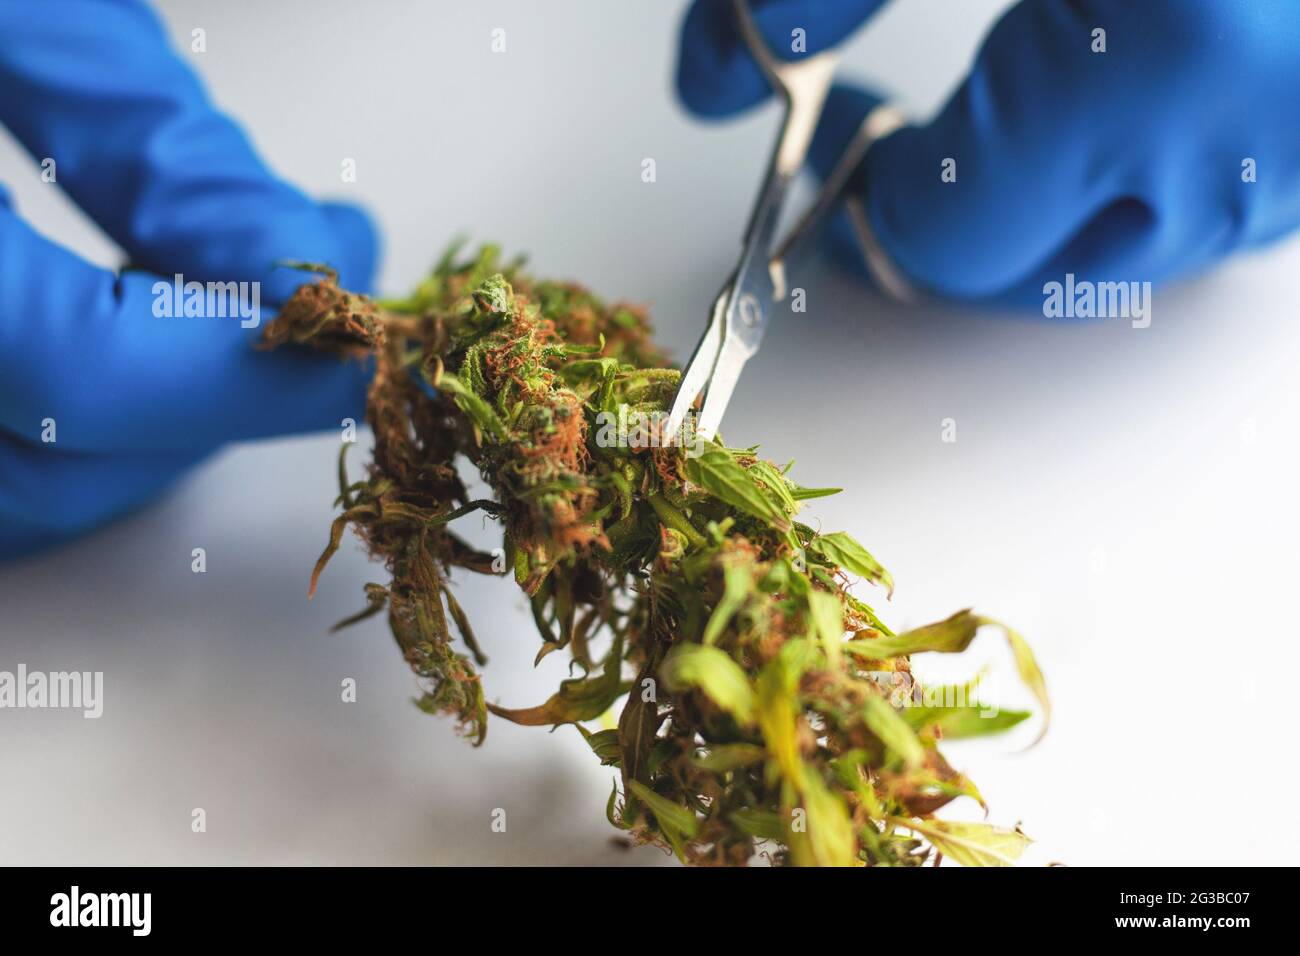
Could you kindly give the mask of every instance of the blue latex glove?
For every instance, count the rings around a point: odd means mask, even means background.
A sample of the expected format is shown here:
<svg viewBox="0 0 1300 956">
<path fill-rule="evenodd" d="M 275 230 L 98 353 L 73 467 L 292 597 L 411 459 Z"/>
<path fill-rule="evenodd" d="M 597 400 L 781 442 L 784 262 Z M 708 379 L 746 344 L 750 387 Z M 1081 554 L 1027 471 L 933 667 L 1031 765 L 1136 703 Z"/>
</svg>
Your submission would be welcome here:
<svg viewBox="0 0 1300 956">
<path fill-rule="evenodd" d="M 1268 242 L 1300 226 L 1300 3 L 1295 0 L 1023 0 L 1003 17 L 987 39 L 968 77 L 931 123 L 899 131 L 875 144 L 849 187 L 863 195 L 874 231 L 896 266 L 918 287 L 948 297 L 1042 306 L 1045 285 L 1074 272 L 1080 281 L 1158 281 L 1201 268 L 1232 251 Z M 688 108 L 703 116 L 722 117 L 746 108 L 769 96 L 768 86 L 739 41 L 727 0 L 696 0 L 684 23 L 677 85 Z M 760 27 L 773 51 L 791 58 L 791 30 L 805 30 L 808 55 L 835 44 L 883 5 L 883 0 L 751 0 Z M 879 96 L 859 88 L 836 86 L 810 155 L 814 167 L 824 176 Z M 837 249 L 861 268 L 862 260 L 844 216 L 831 229 Z M 957 161 L 957 182 L 941 181 L 941 163 L 949 156 Z M 1095 28 L 1105 29 L 1106 53 L 1092 52 Z M 1255 160 L 1257 182 L 1243 182 L 1243 160 Z M 927 41 L 923 32 L 913 39 L 919 51 Z"/>
<path fill-rule="evenodd" d="M 314 202 L 269 172 L 235 123 L 214 109 L 196 78 L 171 48 L 155 14 L 140 0 L 0 0 L 0 120 L 36 160 L 24 174 L 39 178 L 45 158 L 53 159 L 57 182 L 128 254 L 135 269 L 119 275 L 91 265 L 44 238 L 18 216 L 0 185 L 0 558 L 76 535 L 146 501 L 224 442 L 330 427 L 363 414 L 365 369 L 322 356 L 254 351 L 260 328 L 242 328 L 240 318 L 155 317 L 154 283 L 180 273 L 186 281 L 259 281 L 264 322 L 306 276 L 272 265 L 288 258 L 332 263 L 350 289 L 366 290 L 372 278 L 378 248 L 371 223 L 357 208 Z M 55 443 L 42 442 L 47 418 L 53 420 Z"/>
</svg>

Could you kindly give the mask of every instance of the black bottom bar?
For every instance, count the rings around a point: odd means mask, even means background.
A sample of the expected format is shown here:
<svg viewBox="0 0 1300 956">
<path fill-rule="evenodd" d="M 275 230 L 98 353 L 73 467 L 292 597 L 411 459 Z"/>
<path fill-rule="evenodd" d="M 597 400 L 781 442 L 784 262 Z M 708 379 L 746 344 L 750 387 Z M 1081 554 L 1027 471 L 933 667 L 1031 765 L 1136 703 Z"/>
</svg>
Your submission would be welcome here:
<svg viewBox="0 0 1300 956">
<path fill-rule="evenodd" d="M 757 869 L 727 872 L 629 868 L 604 870 L 458 869 L 42 869 L 0 869 L 0 914 L 5 942 L 75 934 L 79 943 L 138 937 L 172 941 L 235 942 L 282 936 L 307 944 L 387 939 L 395 932 L 435 944 L 482 932 L 491 940 L 509 928 L 536 933 L 538 941 L 586 926 L 590 944 L 618 944 L 609 931 L 618 925 L 663 938 L 695 939 L 715 924 L 723 933 L 770 932 L 785 922 L 804 939 L 821 939 L 826 932 L 904 934 L 918 941 L 1019 942 L 1107 937 L 1185 942 L 1195 936 L 1231 945 L 1253 930 L 1284 931 L 1296 914 L 1291 902 L 1294 874 L 1284 869 L 1090 869 L 777 871 Z"/>
</svg>

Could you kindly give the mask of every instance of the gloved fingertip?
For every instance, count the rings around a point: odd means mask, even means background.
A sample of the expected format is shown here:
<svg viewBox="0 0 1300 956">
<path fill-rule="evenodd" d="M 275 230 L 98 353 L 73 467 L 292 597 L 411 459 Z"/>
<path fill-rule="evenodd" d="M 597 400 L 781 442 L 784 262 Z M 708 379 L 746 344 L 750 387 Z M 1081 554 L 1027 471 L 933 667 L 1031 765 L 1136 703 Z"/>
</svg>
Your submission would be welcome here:
<svg viewBox="0 0 1300 956">
<path fill-rule="evenodd" d="M 678 92 L 684 104 L 694 113 L 705 118 L 717 118 L 739 112 L 764 100 L 771 92 L 767 78 L 754 61 L 743 40 L 732 0 L 695 0 L 683 21 L 677 77 Z M 825 3 L 814 0 L 748 0 L 755 25 L 769 51 L 780 60 L 795 61 L 816 55 L 839 44 L 882 6 L 887 0 L 834 0 Z"/>
<path fill-rule="evenodd" d="M 340 272 L 340 284 L 348 290 L 365 293 L 371 293 L 381 248 L 378 231 L 370 214 L 362 206 L 346 202 L 330 201 L 321 203 L 322 209 L 344 253 L 344 259 L 335 266 Z"/>
<path fill-rule="evenodd" d="M 715 0 L 697 0 L 688 11 L 682 25 L 676 84 L 679 97 L 689 111 L 702 118 L 718 119 L 740 112 L 764 100 L 771 92 L 765 76 L 740 44 L 730 4 Z"/>
<path fill-rule="evenodd" d="M 307 220 L 313 224 L 311 231 L 305 231 L 302 225 L 271 234 L 275 241 L 266 243 L 264 248 L 277 250 L 273 256 L 258 252 L 257 262 L 264 277 L 262 300 L 265 305 L 279 306 L 288 300 L 301 285 L 315 281 L 315 276 L 287 264 L 298 260 L 327 266 L 338 272 L 340 285 L 350 291 L 369 293 L 373 285 L 379 250 L 377 232 L 368 214 L 359 206 L 342 202 L 320 202 L 307 211 Z"/>
<path fill-rule="evenodd" d="M 864 119 L 883 102 L 883 97 L 871 91 L 854 86 L 836 84 L 828 95 L 822 116 L 809 151 L 809 161 L 818 176 L 824 178 L 832 171 L 857 133 Z M 861 181 L 851 181 L 849 188 L 861 188 Z"/>
</svg>

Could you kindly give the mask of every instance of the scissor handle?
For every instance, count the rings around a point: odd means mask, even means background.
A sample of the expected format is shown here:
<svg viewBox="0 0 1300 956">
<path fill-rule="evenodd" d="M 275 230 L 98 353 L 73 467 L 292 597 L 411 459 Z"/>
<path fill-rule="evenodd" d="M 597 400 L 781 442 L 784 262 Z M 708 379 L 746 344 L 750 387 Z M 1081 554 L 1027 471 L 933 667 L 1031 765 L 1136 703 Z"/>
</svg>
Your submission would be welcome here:
<svg viewBox="0 0 1300 956">
<path fill-rule="evenodd" d="M 757 26 L 747 0 L 731 0 L 742 38 L 786 107 L 781 130 L 763 187 L 760 192 L 744 238 L 746 248 L 764 238 L 770 243 L 780 212 L 785 190 L 804 163 L 838 64 L 838 56 L 830 50 L 800 60 L 790 61 L 780 59 L 770 49 Z"/>
<path fill-rule="evenodd" d="M 781 300 L 787 294 L 786 265 L 841 200 L 845 186 L 873 143 L 905 125 L 906 118 L 895 108 L 884 103 L 868 115 L 823 182 L 815 200 L 774 249 L 773 240 L 784 191 L 806 159 L 839 58 L 829 51 L 795 61 L 780 60 L 770 49 L 757 26 L 747 0 L 731 0 L 743 39 L 773 88 L 786 102 L 786 112 L 773 163 L 745 235 L 745 246 L 767 250 L 772 299 Z M 905 301 L 914 296 L 914 290 L 890 262 L 873 235 L 860 200 L 850 199 L 846 203 L 855 232 L 872 274 L 883 288 L 897 299 Z"/>
<path fill-rule="evenodd" d="M 914 290 L 891 263 L 871 230 L 861 198 L 856 196 L 844 197 L 844 191 L 850 178 L 875 142 L 889 135 L 906 124 L 906 118 L 898 109 L 888 104 L 881 104 L 868 114 L 830 172 L 824 179 L 814 202 L 791 228 L 771 255 L 769 266 L 776 300 L 784 299 L 787 290 L 786 263 L 797 256 L 807 240 L 819 230 L 821 224 L 842 199 L 870 271 L 882 288 L 900 302 L 914 298 Z"/>
<path fill-rule="evenodd" d="M 706 396 L 693 430 L 697 438 L 712 440 L 745 363 L 758 349 L 775 302 L 786 295 L 782 261 L 771 259 L 775 235 L 788 187 L 805 162 L 839 59 L 831 50 L 791 62 L 775 57 L 758 29 L 746 0 L 731 0 L 743 40 L 785 105 L 781 129 L 744 235 L 741 256 L 736 268 L 715 301 L 707 328 L 684 371 L 665 426 L 666 434 L 677 435 L 701 391 Z M 806 215 L 795 235 L 780 246 L 782 251 L 816 225 L 814 218 Z M 830 205 L 830 199 L 818 199 L 814 213 Z"/>
</svg>

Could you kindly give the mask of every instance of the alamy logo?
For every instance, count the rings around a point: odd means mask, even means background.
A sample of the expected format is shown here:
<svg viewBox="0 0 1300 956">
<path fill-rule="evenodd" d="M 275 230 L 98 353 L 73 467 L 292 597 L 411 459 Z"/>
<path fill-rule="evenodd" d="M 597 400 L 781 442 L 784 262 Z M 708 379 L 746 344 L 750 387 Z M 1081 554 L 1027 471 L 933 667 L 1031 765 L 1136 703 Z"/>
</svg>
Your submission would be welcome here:
<svg viewBox="0 0 1300 956">
<path fill-rule="evenodd" d="M 1043 315 L 1048 318 L 1131 318 L 1133 328 L 1148 328 L 1151 323 L 1151 285 L 1150 281 L 1108 282 L 1077 281 L 1074 273 L 1067 273 L 1064 283 L 1052 281 L 1043 286 Z"/>
<path fill-rule="evenodd" d="M 68 893 L 56 893 L 51 898 L 50 925 L 56 927 L 130 927 L 134 936 L 149 936 L 151 929 L 151 893 L 82 893 L 77 885 L 73 885 Z"/>
<path fill-rule="evenodd" d="M 989 692 L 991 682 L 982 672 L 965 684 L 957 685 L 923 685 L 914 679 L 910 673 L 894 671 L 870 671 L 865 674 L 878 687 L 887 692 L 890 705 L 901 710 L 909 707 L 930 708 L 967 708 L 977 711 L 980 718 L 988 719 L 997 717 L 1001 711 Z"/>
<path fill-rule="evenodd" d="M 153 314 L 157 317 L 239 318 L 242 328 L 256 328 L 260 323 L 260 282 L 186 282 L 181 274 L 175 274 L 172 282 L 158 281 L 151 287 L 154 294 Z"/>
<path fill-rule="evenodd" d="M 103 711 L 103 672 L 29 672 L 25 664 L 20 663 L 16 672 L 0 671 L 0 708 L 45 708 L 82 709 L 84 718 L 99 718 Z"/>
</svg>

